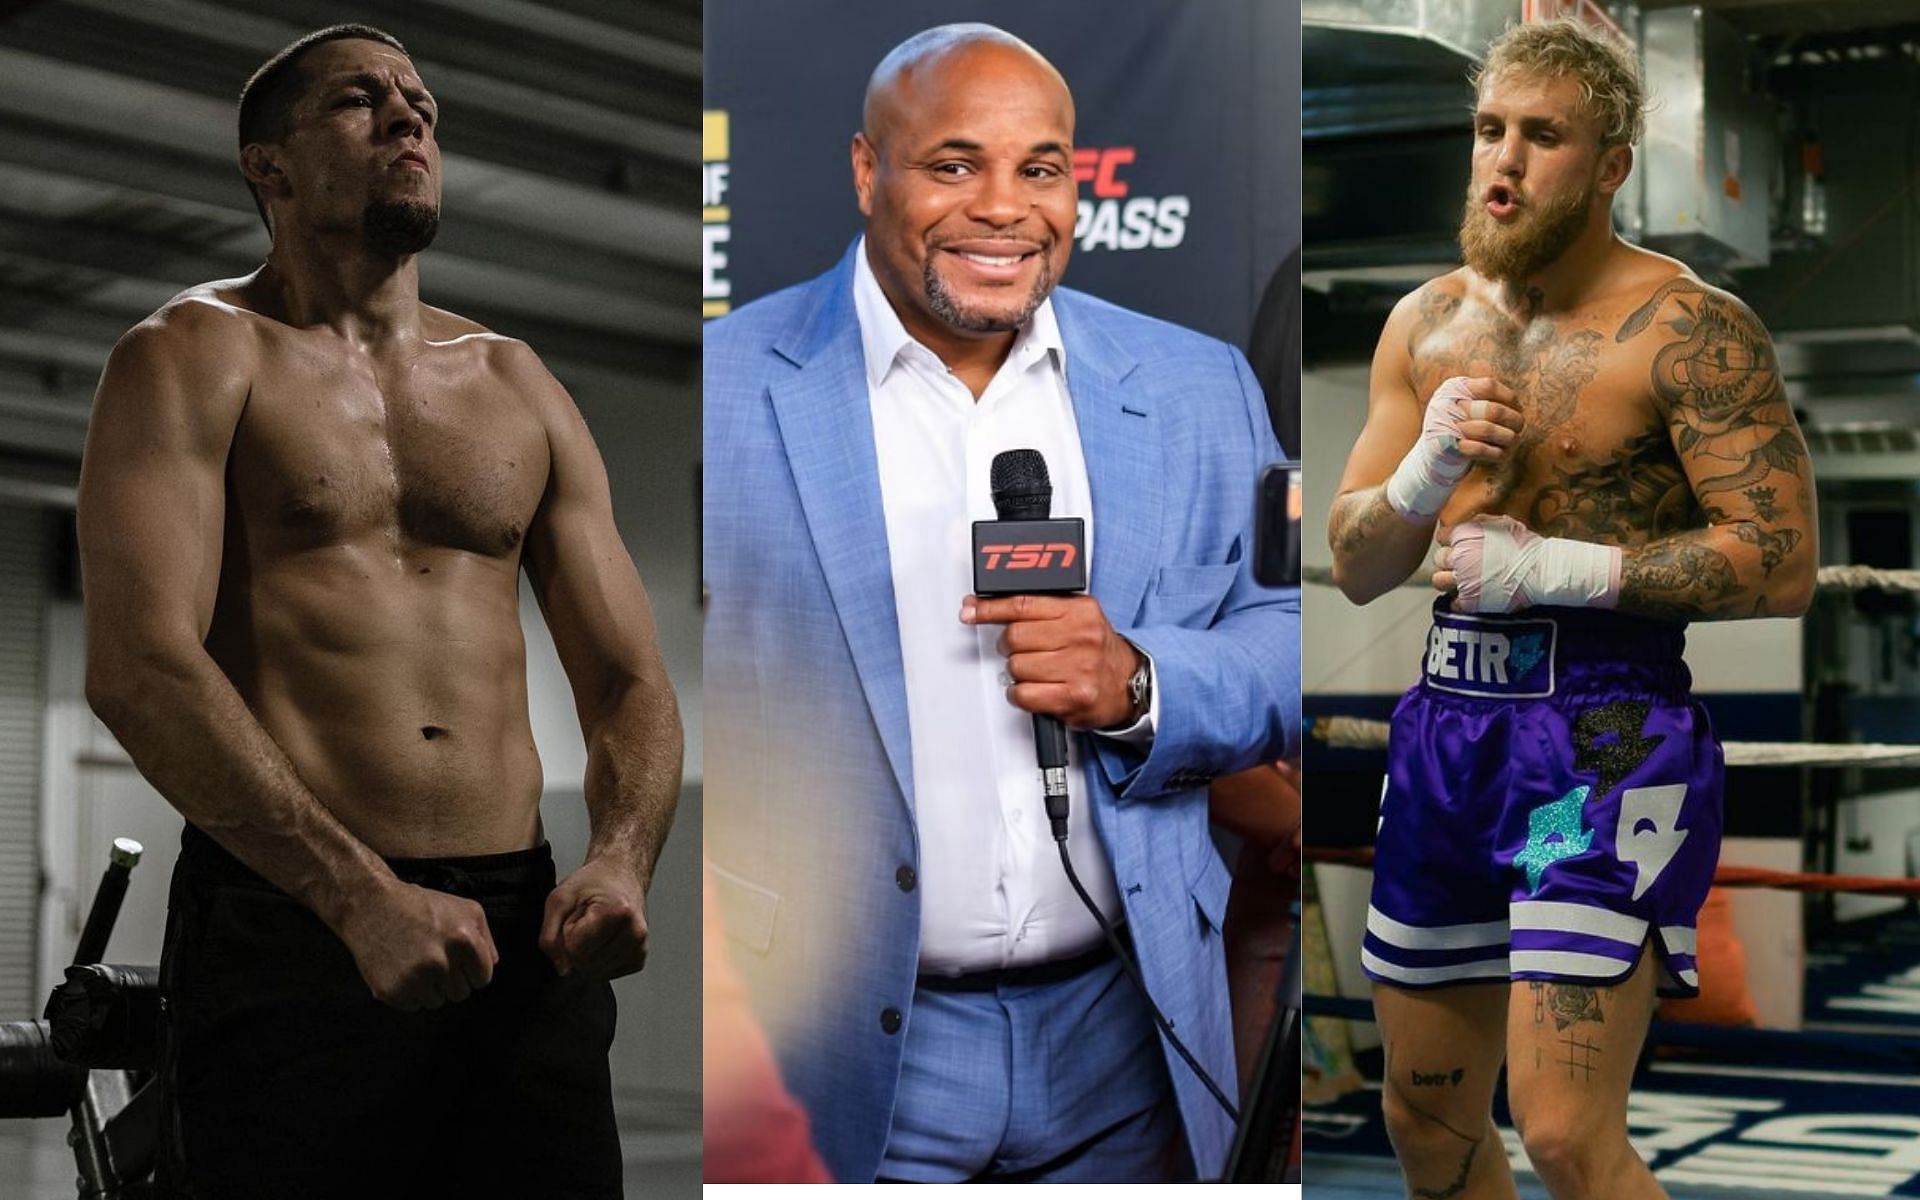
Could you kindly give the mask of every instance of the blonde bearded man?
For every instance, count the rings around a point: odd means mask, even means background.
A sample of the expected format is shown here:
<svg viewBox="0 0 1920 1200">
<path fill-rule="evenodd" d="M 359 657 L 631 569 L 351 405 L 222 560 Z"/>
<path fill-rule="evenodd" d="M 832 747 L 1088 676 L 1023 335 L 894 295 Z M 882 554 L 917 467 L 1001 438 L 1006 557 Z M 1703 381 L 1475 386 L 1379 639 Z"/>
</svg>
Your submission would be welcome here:
<svg viewBox="0 0 1920 1200">
<path fill-rule="evenodd" d="M 1466 266 L 1420 287 L 1393 310 L 1373 358 L 1368 419 L 1349 461 L 1330 520 L 1337 584 L 1365 604 L 1418 571 L 1437 537 L 1435 615 L 1421 679 L 1395 712 L 1364 958 L 1386 1047 L 1385 1115 L 1411 1196 L 1514 1197 L 1514 1184 L 1490 1111 L 1503 1057 L 1511 1107 L 1530 1161 L 1554 1197 L 1632 1200 L 1664 1194 L 1626 1140 L 1626 1096 L 1657 992 L 1696 992 L 1693 925 L 1718 856 L 1721 752 L 1681 660 L 1685 621 L 1797 615 L 1808 605 L 1817 558 L 1811 474 L 1764 327 L 1744 305 L 1671 259 L 1626 244 L 1611 231 L 1610 200 L 1630 176 L 1643 94 L 1631 51 L 1592 29 L 1568 22 L 1515 27 L 1492 44 L 1476 82 L 1472 176 L 1460 235 Z"/>
</svg>

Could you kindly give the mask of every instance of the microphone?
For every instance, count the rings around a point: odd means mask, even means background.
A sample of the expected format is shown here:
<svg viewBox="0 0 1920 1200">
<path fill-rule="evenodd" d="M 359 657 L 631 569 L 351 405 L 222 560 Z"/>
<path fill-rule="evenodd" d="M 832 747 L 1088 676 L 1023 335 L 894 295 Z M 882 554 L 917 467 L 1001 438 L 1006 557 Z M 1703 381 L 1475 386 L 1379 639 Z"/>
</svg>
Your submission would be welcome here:
<svg viewBox="0 0 1920 1200">
<path fill-rule="evenodd" d="M 985 597 L 1019 594 L 1070 594 L 1086 590 L 1085 525 L 1081 518 L 1051 519 L 1052 492 L 1044 456 L 1034 449 L 1017 449 L 996 454 L 991 467 L 991 492 L 998 520 L 973 522 L 974 594 Z M 1238 1123 L 1239 1111 L 1182 1041 L 1154 1000 L 1131 953 L 1076 876 L 1068 848 L 1067 735 L 1059 718 L 1036 714 L 1032 718 L 1038 763 L 1042 774 L 1046 812 L 1066 877 L 1125 971 L 1146 1002 L 1157 1026 L 1231 1119 Z"/>
<path fill-rule="evenodd" d="M 1084 521 L 1079 518 L 1050 519 L 1052 494 L 1045 458 L 1035 449 L 1015 449 L 994 456 L 990 487 L 998 519 L 973 523 L 974 594 L 985 597 L 1019 594 L 1070 594 L 1086 590 Z M 1056 842 L 1066 839 L 1069 804 L 1066 773 L 1068 752 L 1066 729 L 1058 718 L 1037 713 L 1032 717 L 1037 760 L 1042 775 L 1045 806 Z"/>
</svg>

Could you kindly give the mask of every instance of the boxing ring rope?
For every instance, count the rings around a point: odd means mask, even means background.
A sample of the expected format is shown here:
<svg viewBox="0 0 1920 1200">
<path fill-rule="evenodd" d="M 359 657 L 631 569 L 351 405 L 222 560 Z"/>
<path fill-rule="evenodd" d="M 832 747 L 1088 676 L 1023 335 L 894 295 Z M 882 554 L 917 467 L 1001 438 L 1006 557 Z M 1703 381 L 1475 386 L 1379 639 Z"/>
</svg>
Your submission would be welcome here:
<svg viewBox="0 0 1920 1200">
<path fill-rule="evenodd" d="M 1885 569 L 1859 565 L 1830 565 L 1819 567 L 1816 577 L 1816 589 L 1828 591 L 1853 591 L 1874 590 L 1898 592 L 1920 592 L 1920 569 Z M 1303 583 L 1333 586 L 1334 582 L 1331 567 L 1302 566 L 1301 576 Z M 1432 590 L 1428 572 L 1422 571 L 1409 578 L 1401 587 Z"/>
<path fill-rule="evenodd" d="M 1920 745 L 1876 743 L 1792 743 L 1731 741 L 1723 743 L 1724 763 L 1729 767 L 1879 767 L 1920 766 Z M 1314 740 L 1339 749 L 1384 749 L 1388 743 L 1388 722 L 1336 715 L 1310 719 L 1308 733 Z"/>
</svg>

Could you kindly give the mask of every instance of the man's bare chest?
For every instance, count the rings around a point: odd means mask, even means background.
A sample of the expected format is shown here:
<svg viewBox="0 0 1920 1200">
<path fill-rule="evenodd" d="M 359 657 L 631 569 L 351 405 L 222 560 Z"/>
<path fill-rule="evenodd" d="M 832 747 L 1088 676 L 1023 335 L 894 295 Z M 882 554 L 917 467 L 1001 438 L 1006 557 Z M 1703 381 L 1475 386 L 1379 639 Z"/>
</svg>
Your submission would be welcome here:
<svg viewBox="0 0 1920 1200">
<path fill-rule="evenodd" d="M 545 430 L 520 397 L 468 357 L 430 354 L 405 364 L 375 365 L 366 360 L 292 347 L 267 356 L 253 383 L 229 458 L 229 495 L 246 521 L 248 536 L 287 551 L 383 536 L 404 546 L 450 548 L 495 557 L 516 554 L 546 486 L 549 462 Z"/>
<path fill-rule="evenodd" d="M 1692 525 L 1698 519 L 1671 437 L 1655 398 L 1652 357 L 1646 342 L 1616 338 L 1621 314 L 1601 313 L 1523 320 L 1456 298 L 1430 299 L 1409 342 L 1416 391 L 1423 400 L 1449 376 L 1492 377 L 1509 388 L 1526 425 L 1502 464 L 1475 471 L 1459 497 L 1462 511 L 1510 514 L 1542 533 L 1629 542 Z"/>
<path fill-rule="evenodd" d="M 1458 375 L 1495 378 L 1513 391 L 1516 405 L 1526 417 L 1528 442 L 1576 440 L 1607 444 L 1658 425 L 1648 364 L 1641 346 L 1617 342 L 1611 313 L 1593 313 L 1554 318 L 1519 319 L 1473 301 L 1444 296 L 1429 299 L 1409 341 L 1417 391 L 1423 401 L 1446 378 Z"/>
</svg>

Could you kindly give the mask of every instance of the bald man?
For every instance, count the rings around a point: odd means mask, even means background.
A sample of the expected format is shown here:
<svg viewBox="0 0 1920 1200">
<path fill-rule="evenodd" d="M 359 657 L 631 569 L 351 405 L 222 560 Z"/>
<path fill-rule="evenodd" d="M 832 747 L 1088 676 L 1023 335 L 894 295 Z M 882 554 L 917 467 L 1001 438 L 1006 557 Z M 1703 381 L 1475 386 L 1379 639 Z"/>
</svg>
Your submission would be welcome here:
<svg viewBox="0 0 1920 1200">
<path fill-rule="evenodd" d="M 1208 835 L 1208 780 L 1288 753 L 1298 733 L 1297 594 L 1256 589 L 1246 552 L 1257 469 L 1281 455 L 1247 364 L 1231 347 L 1062 289 L 1076 213 L 1073 99 L 1059 73 L 1027 44 L 988 25 L 930 29 L 892 50 L 872 75 L 850 165 L 866 233 L 828 275 L 747 306 L 706 329 L 705 571 L 712 598 L 707 640 L 708 852 L 735 964 L 830 1169 L 840 1179 L 1140 1181 L 1220 1174 L 1233 1129 L 1228 1110 L 1160 1035 L 1115 946 L 1137 960 L 1148 991 L 1229 1103 L 1235 1083 L 1221 930 L 1229 876 Z M 971 595 L 969 521 L 993 517 L 988 468 L 999 452 L 1039 449 L 1051 469 L 1053 516 L 1086 519 L 1093 588 L 1086 596 L 979 599 Z M 1065 870 L 1043 804 L 1031 715 L 1054 715 L 1071 730 Z"/>
</svg>

